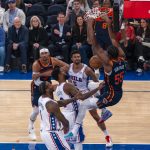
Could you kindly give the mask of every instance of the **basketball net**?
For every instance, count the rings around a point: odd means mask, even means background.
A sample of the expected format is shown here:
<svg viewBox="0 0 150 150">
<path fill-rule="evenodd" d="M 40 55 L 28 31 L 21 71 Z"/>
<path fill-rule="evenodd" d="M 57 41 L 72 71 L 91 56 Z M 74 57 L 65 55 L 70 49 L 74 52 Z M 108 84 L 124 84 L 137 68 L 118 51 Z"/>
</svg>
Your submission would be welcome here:
<svg viewBox="0 0 150 150">
<path fill-rule="evenodd" d="M 112 16 L 113 14 L 113 10 L 111 8 L 101 7 L 100 8 L 96 7 L 98 8 L 93 8 L 86 12 L 85 16 L 84 14 L 84 19 L 85 21 L 89 19 L 90 18 L 92 18 L 96 20 L 96 21 L 101 20 L 101 15 L 107 14 L 108 16 Z"/>
</svg>

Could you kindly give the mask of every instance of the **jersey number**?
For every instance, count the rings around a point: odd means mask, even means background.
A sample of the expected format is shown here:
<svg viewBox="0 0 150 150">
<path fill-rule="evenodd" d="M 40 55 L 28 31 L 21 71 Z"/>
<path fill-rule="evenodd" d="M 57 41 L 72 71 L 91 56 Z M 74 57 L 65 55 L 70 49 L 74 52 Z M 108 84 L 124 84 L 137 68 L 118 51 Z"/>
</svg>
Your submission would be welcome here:
<svg viewBox="0 0 150 150">
<path fill-rule="evenodd" d="M 124 72 L 122 72 L 115 75 L 115 84 L 117 85 L 123 82 Z"/>
<path fill-rule="evenodd" d="M 103 22 L 105 23 L 102 23 L 102 28 L 105 29 L 107 28 L 107 23 Z"/>
</svg>

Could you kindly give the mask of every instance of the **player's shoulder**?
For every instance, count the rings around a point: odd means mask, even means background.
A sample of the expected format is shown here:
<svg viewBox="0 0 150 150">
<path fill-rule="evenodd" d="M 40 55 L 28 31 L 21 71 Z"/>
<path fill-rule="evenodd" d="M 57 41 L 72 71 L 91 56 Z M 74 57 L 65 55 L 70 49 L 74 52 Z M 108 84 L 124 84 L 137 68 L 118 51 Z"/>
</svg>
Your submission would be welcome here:
<svg viewBox="0 0 150 150">
<path fill-rule="evenodd" d="M 45 106 L 49 111 L 50 112 L 55 112 L 55 110 L 59 108 L 57 101 L 51 100 L 50 100 L 46 102 Z"/>
<path fill-rule="evenodd" d="M 32 70 L 34 68 L 40 68 L 40 64 L 39 61 L 41 60 L 38 60 L 34 61 L 34 62 L 32 66 Z"/>
</svg>

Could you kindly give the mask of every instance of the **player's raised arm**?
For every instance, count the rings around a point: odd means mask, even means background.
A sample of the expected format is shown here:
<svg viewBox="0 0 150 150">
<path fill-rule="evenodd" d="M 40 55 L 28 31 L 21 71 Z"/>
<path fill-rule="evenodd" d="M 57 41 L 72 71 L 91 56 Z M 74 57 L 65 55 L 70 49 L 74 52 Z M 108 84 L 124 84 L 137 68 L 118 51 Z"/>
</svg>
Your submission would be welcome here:
<svg viewBox="0 0 150 150">
<path fill-rule="evenodd" d="M 86 94 L 81 93 L 75 86 L 70 83 L 66 83 L 64 87 L 64 89 L 65 93 L 76 98 L 77 99 L 84 100 L 90 97 L 96 93 L 99 89 L 99 87 L 94 89 L 94 90 L 91 91 L 86 93 Z"/>
<path fill-rule="evenodd" d="M 108 63 L 108 58 L 105 51 L 103 50 L 97 42 L 95 35 L 94 26 L 94 19 L 93 18 L 89 18 L 87 21 L 87 33 L 88 39 L 87 37 L 88 43 L 92 45 L 92 50 L 94 55 L 98 55 L 98 56 L 102 61 L 104 64 L 107 63 Z"/>
<path fill-rule="evenodd" d="M 118 48 L 119 52 L 119 56 L 121 57 L 125 57 L 125 53 L 124 52 L 120 46 L 120 45 L 116 40 L 116 36 L 114 32 L 112 30 L 112 21 L 108 18 L 109 17 L 105 14 L 101 16 L 105 21 L 108 25 L 108 31 L 110 38 L 112 42 L 112 45 Z"/>
<path fill-rule="evenodd" d="M 56 58 L 52 57 L 51 56 L 52 60 L 52 63 L 54 67 L 57 66 L 61 67 L 65 67 L 69 69 L 69 65 L 66 63 Z"/>
<path fill-rule="evenodd" d="M 74 96 L 73 98 L 61 100 L 57 101 L 57 102 L 60 108 L 61 107 L 65 107 L 70 103 L 74 102 L 76 99 Z"/>
<path fill-rule="evenodd" d="M 66 134 L 69 130 L 69 122 L 68 121 L 61 112 L 59 107 L 57 103 L 50 101 L 49 100 L 46 104 L 46 108 L 48 112 L 49 113 L 53 113 L 56 117 L 63 125 L 64 129 L 64 133 Z"/>
</svg>

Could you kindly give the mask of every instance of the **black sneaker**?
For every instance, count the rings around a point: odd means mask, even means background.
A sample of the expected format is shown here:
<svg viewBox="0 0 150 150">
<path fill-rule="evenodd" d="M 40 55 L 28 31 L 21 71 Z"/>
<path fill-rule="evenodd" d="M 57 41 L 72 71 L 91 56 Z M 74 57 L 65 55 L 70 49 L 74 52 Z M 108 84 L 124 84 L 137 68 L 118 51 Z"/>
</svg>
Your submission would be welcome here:
<svg viewBox="0 0 150 150">
<path fill-rule="evenodd" d="M 27 69 L 26 65 L 23 64 L 21 68 L 21 72 L 23 73 L 27 73 Z"/>
<path fill-rule="evenodd" d="M 6 64 L 4 69 L 5 70 L 3 71 L 7 73 L 11 71 L 10 66 L 9 64 Z"/>
</svg>

